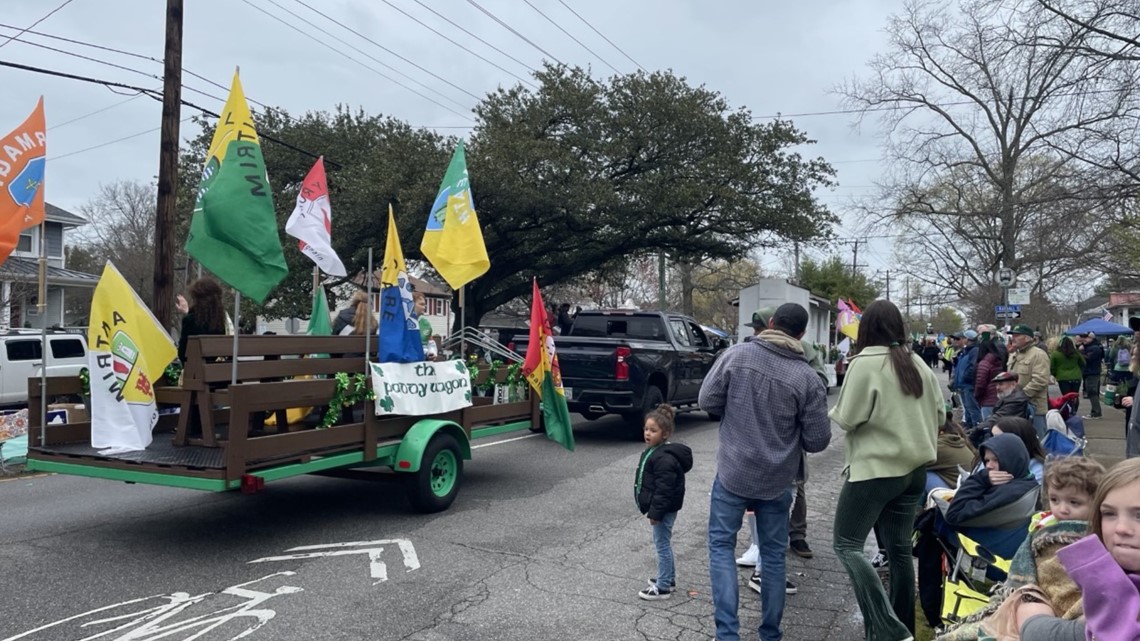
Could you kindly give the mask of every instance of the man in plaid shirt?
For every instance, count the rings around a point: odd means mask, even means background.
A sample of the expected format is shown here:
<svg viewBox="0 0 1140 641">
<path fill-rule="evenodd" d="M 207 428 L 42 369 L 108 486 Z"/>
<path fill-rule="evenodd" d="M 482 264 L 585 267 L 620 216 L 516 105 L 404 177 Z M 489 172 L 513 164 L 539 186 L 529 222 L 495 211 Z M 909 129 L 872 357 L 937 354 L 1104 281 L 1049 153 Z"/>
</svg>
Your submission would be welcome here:
<svg viewBox="0 0 1140 641">
<path fill-rule="evenodd" d="M 788 545 L 788 516 L 793 497 L 793 486 L 803 452 L 820 452 L 829 445 L 831 432 L 826 403 L 826 390 L 805 358 L 800 341 L 808 324 L 808 312 L 800 305 L 789 303 L 780 306 L 769 320 L 769 329 L 724 352 L 713 366 L 700 391 L 699 404 L 704 411 L 721 416 L 716 474 L 711 493 L 708 533 L 710 576 L 718 641 L 739 641 L 738 599 L 739 588 L 735 559 L 736 538 L 746 508 L 754 511 L 757 521 L 762 577 L 762 617 L 759 633 L 761 641 L 779 641 L 783 635 L 781 628 L 785 599 L 785 551 Z"/>
</svg>

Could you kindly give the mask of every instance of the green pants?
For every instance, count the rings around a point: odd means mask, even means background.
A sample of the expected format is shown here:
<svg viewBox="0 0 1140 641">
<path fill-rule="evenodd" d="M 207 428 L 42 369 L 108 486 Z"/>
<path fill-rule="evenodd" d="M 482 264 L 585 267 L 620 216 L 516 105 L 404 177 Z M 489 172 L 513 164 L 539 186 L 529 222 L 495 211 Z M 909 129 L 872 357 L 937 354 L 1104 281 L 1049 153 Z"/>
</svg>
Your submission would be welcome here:
<svg viewBox="0 0 1140 641">
<path fill-rule="evenodd" d="M 926 472 L 923 465 L 905 476 L 844 483 L 838 499 L 833 532 L 833 546 L 839 560 L 849 577 L 864 619 L 866 641 L 901 641 L 915 634 L 915 578 L 912 557 L 912 536 L 917 509 L 924 493 Z M 882 539 L 878 543 L 886 552 L 890 574 L 890 593 L 889 598 L 875 570 L 863 552 L 865 542 L 873 527 Z"/>
</svg>

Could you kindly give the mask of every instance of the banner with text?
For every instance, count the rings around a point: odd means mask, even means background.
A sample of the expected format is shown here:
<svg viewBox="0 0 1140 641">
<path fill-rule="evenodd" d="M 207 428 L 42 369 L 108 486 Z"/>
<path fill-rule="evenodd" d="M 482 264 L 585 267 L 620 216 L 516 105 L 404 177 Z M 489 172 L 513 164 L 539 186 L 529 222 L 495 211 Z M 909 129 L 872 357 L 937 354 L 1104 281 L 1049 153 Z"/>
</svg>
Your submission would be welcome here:
<svg viewBox="0 0 1140 641">
<path fill-rule="evenodd" d="M 395 414 L 416 416 L 435 414 L 462 409 L 472 405 L 472 393 L 468 370 L 460 360 L 438 362 L 387 363 L 370 363 L 373 388 L 376 394 L 375 415 L 382 416 Z"/>
</svg>

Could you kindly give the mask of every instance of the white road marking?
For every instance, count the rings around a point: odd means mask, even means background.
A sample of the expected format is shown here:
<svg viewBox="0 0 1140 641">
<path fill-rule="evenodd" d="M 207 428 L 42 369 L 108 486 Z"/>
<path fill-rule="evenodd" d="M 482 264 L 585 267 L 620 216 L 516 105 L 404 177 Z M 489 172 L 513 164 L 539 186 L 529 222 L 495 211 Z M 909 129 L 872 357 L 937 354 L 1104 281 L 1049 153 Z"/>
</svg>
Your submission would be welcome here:
<svg viewBox="0 0 1140 641">
<path fill-rule="evenodd" d="M 475 449 L 503 444 L 526 439 L 545 435 L 541 433 L 535 433 L 526 435 L 482 444 L 477 445 L 473 445 L 471 449 Z"/>
<path fill-rule="evenodd" d="M 385 539 L 387 540 L 365 541 L 301 546 L 288 549 L 286 552 L 303 552 L 299 554 L 290 554 L 260 558 L 248 563 L 256 563 L 315 558 L 344 556 L 358 554 L 368 554 L 370 562 L 370 575 L 375 586 L 388 580 L 387 568 L 381 557 L 385 544 L 397 544 L 401 552 L 403 563 L 409 572 L 421 567 L 417 554 L 411 542 L 405 539 Z M 342 549 L 362 546 L 380 546 L 362 549 Z M 325 550 L 310 552 L 312 550 Z"/>
</svg>

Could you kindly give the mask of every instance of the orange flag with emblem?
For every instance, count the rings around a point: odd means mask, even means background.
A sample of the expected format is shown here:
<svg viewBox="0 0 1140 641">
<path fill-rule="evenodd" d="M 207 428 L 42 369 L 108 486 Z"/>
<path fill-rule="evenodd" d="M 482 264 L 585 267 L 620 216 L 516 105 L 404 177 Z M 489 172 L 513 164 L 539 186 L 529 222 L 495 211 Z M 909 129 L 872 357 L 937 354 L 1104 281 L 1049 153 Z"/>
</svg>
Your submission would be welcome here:
<svg viewBox="0 0 1140 641">
<path fill-rule="evenodd" d="M 43 187 L 46 161 L 46 131 L 42 96 L 32 114 L 18 127 L 0 140 L 0 263 L 4 262 L 16 247 L 21 231 L 42 223 L 45 213 L 45 191 Z"/>
</svg>

